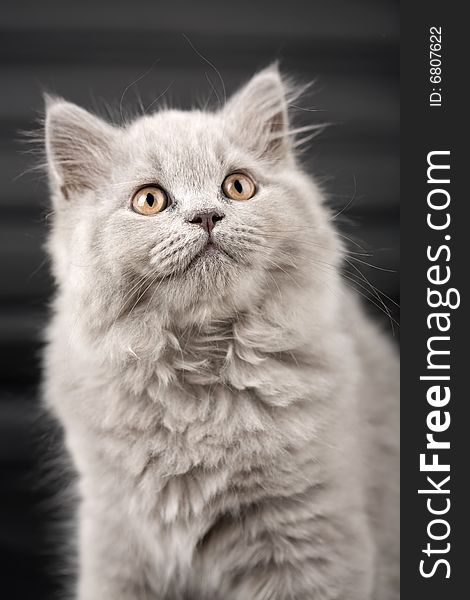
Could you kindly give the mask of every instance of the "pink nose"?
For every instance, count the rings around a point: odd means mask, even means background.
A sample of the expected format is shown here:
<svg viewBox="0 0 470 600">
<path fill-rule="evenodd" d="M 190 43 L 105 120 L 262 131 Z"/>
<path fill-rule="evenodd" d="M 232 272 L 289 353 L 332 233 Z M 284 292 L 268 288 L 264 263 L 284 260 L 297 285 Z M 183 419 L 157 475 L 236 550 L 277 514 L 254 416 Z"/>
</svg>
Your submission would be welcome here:
<svg viewBox="0 0 470 600">
<path fill-rule="evenodd" d="M 212 211 L 210 212 L 201 212 L 196 214 L 190 219 L 187 221 L 192 224 L 196 224 L 202 227 L 206 231 L 210 234 L 214 227 L 216 223 L 222 220 L 225 215 L 217 212 Z"/>
</svg>

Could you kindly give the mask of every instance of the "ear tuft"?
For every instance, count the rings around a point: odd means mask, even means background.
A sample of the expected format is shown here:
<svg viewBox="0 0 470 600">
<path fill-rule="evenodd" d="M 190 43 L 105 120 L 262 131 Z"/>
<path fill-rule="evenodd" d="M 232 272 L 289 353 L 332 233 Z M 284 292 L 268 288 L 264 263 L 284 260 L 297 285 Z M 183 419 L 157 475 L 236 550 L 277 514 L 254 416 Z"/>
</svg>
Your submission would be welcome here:
<svg viewBox="0 0 470 600">
<path fill-rule="evenodd" d="M 288 108 L 289 87 L 281 76 L 277 62 L 258 73 L 240 90 L 227 102 L 224 111 L 234 130 L 249 148 L 256 152 L 261 158 L 276 161 L 286 157 L 290 150 Z"/>
<path fill-rule="evenodd" d="M 51 183 L 62 191 L 64 197 L 68 198 L 72 193 L 93 187 L 105 171 L 107 163 L 110 159 L 112 143 L 116 132 L 115 128 L 92 114 L 74 104 L 50 95 L 44 95 L 46 109 L 45 130 L 45 140 Z"/>
</svg>

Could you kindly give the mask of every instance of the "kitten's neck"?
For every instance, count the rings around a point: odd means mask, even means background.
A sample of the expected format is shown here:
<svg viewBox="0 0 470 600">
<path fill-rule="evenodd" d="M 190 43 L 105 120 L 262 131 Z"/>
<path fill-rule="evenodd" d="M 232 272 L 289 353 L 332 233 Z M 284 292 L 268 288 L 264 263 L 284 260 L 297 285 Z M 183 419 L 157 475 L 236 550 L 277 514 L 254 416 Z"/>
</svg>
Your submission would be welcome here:
<svg viewBox="0 0 470 600">
<path fill-rule="evenodd" d="M 277 294 L 268 294 L 240 310 L 232 309 L 216 314 L 201 306 L 185 313 L 177 314 L 166 307 L 140 306 L 123 316 L 115 316 L 110 307 L 106 312 L 105 305 L 113 300 L 97 293 L 92 301 L 78 294 L 62 293 L 57 299 L 57 314 L 68 321 L 65 326 L 71 333 L 70 344 L 75 342 L 81 355 L 86 348 L 87 359 L 101 365 L 104 369 L 115 371 L 132 382 L 133 391 L 142 392 L 154 382 L 160 387 L 184 381 L 196 385 L 208 385 L 229 380 L 232 373 L 242 370 L 249 371 L 269 360 L 280 360 L 301 363 L 325 352 L 325 344 L 332 335 L 337 309 L 336 297 L 312 288 L 294 289 L 292 285 L 279 290 Z"/>
</svg>

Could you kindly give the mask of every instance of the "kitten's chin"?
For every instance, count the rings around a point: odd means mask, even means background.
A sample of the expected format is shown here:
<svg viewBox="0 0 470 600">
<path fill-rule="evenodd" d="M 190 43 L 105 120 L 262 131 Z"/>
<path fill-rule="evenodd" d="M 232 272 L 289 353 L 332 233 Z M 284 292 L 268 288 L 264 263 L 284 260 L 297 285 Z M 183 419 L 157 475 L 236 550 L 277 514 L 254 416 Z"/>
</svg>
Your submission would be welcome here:
<svg viewBox="0 0 470 600">
<path fill-rule="evenodd" d="M 178 278 L 173 280 L 173 284 L 178 288 L 180 301 L 186 308 L 194 308 L 203 306 L 211 312 L 210 306 L 217 312 L 226 296 L 237 297 L 241 280 L 248 275 L 246 266 L 244 267 L 219 246 L 210 244 L 201 252 L 197 254 L 185 270 Z"/>
<path fill-rule="evenodd" d="M 196 281 L 198 289 L 202 291 L 210 289 L 215 293 L 214 286 L 221 288 L 225 288 L 230 282 L 233 276 L 238 270 L 237 266 L 232 257 L 225 252 L 222 248 L 212 244 L 208 244 L 201 252 L 196 255 L 182 275 L 182 279 L 186 278 L 192 282 Z"/>
<path fill-rule="evenodd" d="M 191 262 L 189 266 L 193 264 L 201 264 L 207 263 L 213 265 L 216 269 L 219 260 L 222 267 L 223 262 L 232 262 L 235 260 L 225 249 L 220 243 L 214 240 L 209 240 L 205 246 L 199 251 Z"/>
<path fill-rule="evenodd" d="M 220 276 L 227 277 L 227 271 L 236 267 L 238 261 L 230 252 L 221 241 L 213 238 L 208 238 L 203 245 L 199 245 L 185 267 L 180 274 L 183 277 L 190 277 L 196 275 L 201 278 L 201 283 L 208 279 L 210 283 L 214 277 L 219 278 Z"/>
</svg>

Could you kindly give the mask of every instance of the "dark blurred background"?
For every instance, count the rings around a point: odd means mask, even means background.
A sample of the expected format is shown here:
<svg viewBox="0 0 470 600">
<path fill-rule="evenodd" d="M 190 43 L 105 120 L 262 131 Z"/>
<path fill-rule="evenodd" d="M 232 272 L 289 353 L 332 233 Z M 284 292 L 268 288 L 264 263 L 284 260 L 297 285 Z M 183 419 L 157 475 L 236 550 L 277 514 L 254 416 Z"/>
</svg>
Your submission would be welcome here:
<svg viewBox="0 0 470 600">
<path fill-rule="evenodd" d="M 0 283 L 0 540 L 1 598 L 16 600 L 51 598 L 57 552 L 48 533 L 54 510 L 50 500 L 50 481 L 43 464 L 56 435 L 37 423 L 40 340 L 52 287 L 42 247 L 47 224 L 47 187 L 43 176 L 27 172 L 36 162 L 19 141 L 20 131 L 35 129 L 42 110 L 41 91 L 49 90 L 91 109 L 103 109 L 104 101 L 116 109 L 121 101 L 126 114 L 140 104 L 153 110 L 161 99 L 184 108 L 199 100 L 215 104 L 224 91 L 219 77 L 209 62 L 216 66 L 228 92 L 273 60 L 280 59 L 283 70 L 301 81 L 315 80 L 315 85 L 293 114 L 302 124 L 326 122 L 333 124 L 313 142 L 303 157 L 308 168 L 322 180 L 338 213 L 338 222 L 358 260 L 349 268 L 348 281 L 369 299 L 368 306 L 389 333 L 397 338 L 398 301 L 399 227 L 399 45 L 398 2 L 390 0 L 316 0 L 212 2 L 149 2 L 110 0 L 72 2 L 26 0 L 2 4 L 0 19 Z"/>
</svg>

